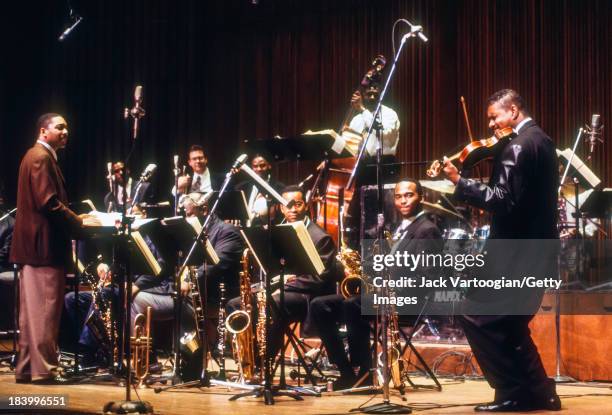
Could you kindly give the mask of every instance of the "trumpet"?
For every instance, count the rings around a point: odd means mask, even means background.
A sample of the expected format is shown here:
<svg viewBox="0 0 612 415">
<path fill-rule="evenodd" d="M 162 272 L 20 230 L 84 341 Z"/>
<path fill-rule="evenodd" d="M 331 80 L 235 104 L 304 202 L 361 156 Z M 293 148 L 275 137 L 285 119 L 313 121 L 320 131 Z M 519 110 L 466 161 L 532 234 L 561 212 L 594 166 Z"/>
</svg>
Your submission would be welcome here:
<svg viewBox="0 0 612 415">
<path fill-rule="evenodd" d="M 136 379 L 138 379 L 138 387 L 142 386 L 149 372 L 149 360 L 150 350 L 152 346 L 152 339 L 150 335 L 151 311 L 151 307 L 148 305 L 146 312 L 146 316 L 140 313 L 135 317 L 134 321 L 133 336 L 130 337 L 130 343 L 132 350 L 132 365 Z M 146 326 L 142 327 L 145 322 Z"/>
</svg>

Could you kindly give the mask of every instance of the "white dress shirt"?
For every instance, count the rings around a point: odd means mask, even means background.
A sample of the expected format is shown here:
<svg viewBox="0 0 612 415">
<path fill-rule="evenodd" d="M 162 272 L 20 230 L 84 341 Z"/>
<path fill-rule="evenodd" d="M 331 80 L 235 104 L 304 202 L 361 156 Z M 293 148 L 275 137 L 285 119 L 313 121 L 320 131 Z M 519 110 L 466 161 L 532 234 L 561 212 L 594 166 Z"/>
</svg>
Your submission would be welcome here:
<svg viewBox="0 0 612 415">
<path fill-rule="evenodd" d="M 39 143 L 49 150 L 56 161 L 58 160 L 56 152 L 49 144 L 41 140 L 37 140 L 37 143 Z"/>
<path fill-rule="evenodd" d="M 212 186 L 211 181 L 210 172 L 207 167 L 203 174 L 199 174 L 194 172 L 192 179 L 191 192 L 197 192 L 206 193 L 212 191 Z M 195 186 L 198 181 L 199 176 L 199 186 Z"/>
<path fill-rule="evenodd" d="M 383 130 L 383 155 L 396 155 L 399 139 L 399 132 L 400 124 L 397 113 L 389 107 L 381 105 L 381 115 Z M 365 135 L 371 126 L 373 119 L 373 113 L 366 109 L 362 112 L 354 117 L 349 124 L 349 128 L 357 132 Z M 378 146 L 378 142 L 375 129 L 373 130 L 370 138 L 367 144 L 366 151 L 371 156 L 375 156 Z"/>
</svg>

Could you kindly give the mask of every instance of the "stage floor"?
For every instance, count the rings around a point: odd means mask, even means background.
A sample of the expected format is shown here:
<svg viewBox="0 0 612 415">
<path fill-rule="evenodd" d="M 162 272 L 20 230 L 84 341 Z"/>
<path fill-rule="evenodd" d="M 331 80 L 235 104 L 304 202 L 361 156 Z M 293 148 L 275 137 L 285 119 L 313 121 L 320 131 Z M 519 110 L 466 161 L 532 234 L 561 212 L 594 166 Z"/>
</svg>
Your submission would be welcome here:
<svg viewBox="0 0 612 415">
<path fill-rule="evenodd" d="M 358 406 L 381 402 L 381 395 L 341 395 L 324 393 L 322 397 L 305 397 L 304 401 L 298 402 L 288 398 L 278 398 L 274 406 L 265 406 L 261 400 L 249 398 L 230 403 L 228 399 L 234 392 L 218 386 L 208 388 L 167 391 L 157 395 L 152 389 L 139 389 L 138 393 L 142 399 L 150 402 L 157 414 L 199 414 L 203 413 L 220 414 L 338 414 L 347 413 Z M 429 408 L 422 413 L 429 414 L 474 414 L 473 407 L 477 403 L 489 401 L 494 394 L 485 381 L 479 380 L 455 381 L 442 379 L 443 388 L 441 392 L 429 390 L 407 390 L 404 401 L 396 390 L 392 392 L 392 402 L 410 406 L 420 411 Z M 68 413 L 90 414 L 99 413 L 106 402 L 125 399 L 125 388 L 106 384 L 81 384 L 66 386 L 37 386 L 26 384 L 15 384 L 13 374 L 6 369 L 0 369 L 0 398 L 16 394 L 67 394 L 69 398 Z M 612 391 L 607 384 L 601 387 L 591 386 L 560 385 L 557 389 L 563 404 L 563 414 L 595 414 L 599 415 L 612 414 Z M 427 380 L 415 377 L 415 383 L 428 384 Z M 132 399 L 138 399 L 132 391 Z M 548 411 L 537 411 L 538 415 Z"/>
</svg>

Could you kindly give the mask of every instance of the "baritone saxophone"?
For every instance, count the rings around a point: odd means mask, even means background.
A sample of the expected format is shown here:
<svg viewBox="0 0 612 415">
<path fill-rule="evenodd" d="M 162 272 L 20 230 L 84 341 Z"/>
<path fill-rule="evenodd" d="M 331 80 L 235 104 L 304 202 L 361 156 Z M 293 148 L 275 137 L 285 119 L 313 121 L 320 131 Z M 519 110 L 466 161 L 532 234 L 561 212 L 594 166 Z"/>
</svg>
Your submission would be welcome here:
<svg viewBox="0 0 612 415">
<path fill-rule="evenodd" d="M 240 289 L 241 309 L 233 312 L 227 316 L 225 323 L 226 328 L 232 335 L 232 348 L 234 359 L 238 366 L 240 377 L 240 381 L 244 382 L 253 378 L 255 373 L 254 342 L 254 337 L 253 328 L 251 322 L 252 303 L 251 296 L 251 286 L 249 266 L 249 250 L 248 248 L 243 251 L 241 262 L 242 266 L 239 283 Z"/>
</svg>

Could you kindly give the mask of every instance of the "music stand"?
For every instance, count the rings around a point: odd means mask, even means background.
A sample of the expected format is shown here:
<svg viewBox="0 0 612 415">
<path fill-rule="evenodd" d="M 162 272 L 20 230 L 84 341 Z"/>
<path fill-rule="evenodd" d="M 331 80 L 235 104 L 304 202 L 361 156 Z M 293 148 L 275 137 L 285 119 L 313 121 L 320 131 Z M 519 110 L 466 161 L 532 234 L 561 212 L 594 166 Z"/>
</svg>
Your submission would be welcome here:
<svg viewBox="0 0 612 415">
<path fill-rule="evenodd" d="M 259 265 L 267 276 L 266 281 L 267 312 L 266 331 L 269 340 L 271 312 L 274 312 L 278 320 L 283 322 L 287 320 L 284 309 L 284 277 L 286 273 L 319 275 L 324 271 L 324 266 L 309 235 L 303 222 L 295 222 L 272 227 L 270 232 L 262 228 L 247 228 L 240 231 Z M 280 385 L 271 386 L 271 376 L 270 369 L 272 356 L 267 352 L 266 357 L 264 386 L 250 392 L 236 395 L 229 399 L 234 400 L 248 396 L 258 397 L 263 396 L 266 404 L 274 404 L 273 396 L 288 396 L 298 400 L 302 400 L 301 396 L 292 391 L 287 391 L 284 358 L 286 342 L 282 341 L 280 355 Z M 307 372 L 307 377 L 313 377 L 311 368 L 307 365 L 297 345 L 288 325 L 284 325 L 284 330 L 295 350 L 299 360 Z M 273 300 L 270 275 L 280 275 L 279 290 L 279 305 Z M 303 388 L 291 388 L 300 392 L 319 396 L 318 392 L 314 392 Z M 267 339 L 267 345 L 272 343 Z"/>
</svg>

